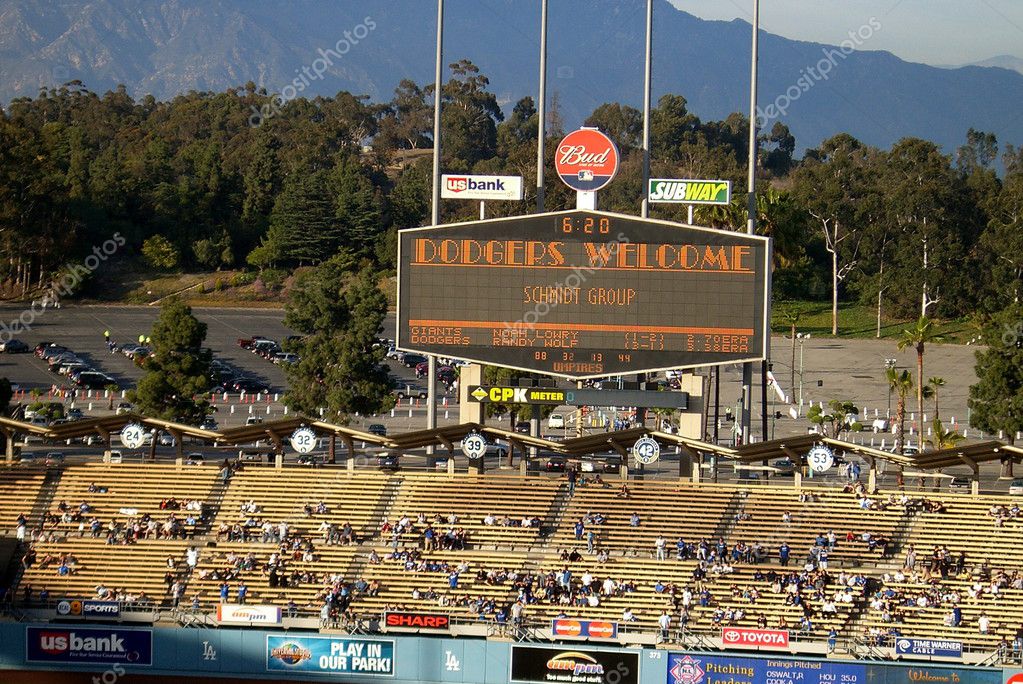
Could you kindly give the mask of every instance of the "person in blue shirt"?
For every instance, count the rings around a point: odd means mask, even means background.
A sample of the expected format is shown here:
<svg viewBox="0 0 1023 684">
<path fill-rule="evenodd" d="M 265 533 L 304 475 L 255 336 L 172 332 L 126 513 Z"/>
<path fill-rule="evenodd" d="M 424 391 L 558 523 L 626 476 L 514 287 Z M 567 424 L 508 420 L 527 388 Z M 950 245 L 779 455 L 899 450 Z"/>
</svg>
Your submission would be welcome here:
<svg viewBox="0 0 1023 684">
<path fill-rule="evenodd" d="M 582 520 L 578 520 L 575 524 L 574 529 L 575 537 L 577 540 L 581 540 L 583 536 L 584 530 L 584 524 Z"/>
<path fill-rule="evenodd" d="M 221 603 L 227 603 L 230 589 L 228 582 L 223 582 L 220 586 L 220 599 Z"/>
<path fill-rule="evenodd" d="M 790 553 L 790 548 L 784 541 L 779 548 L 779 561 L 782 566 L 787 566 L 789 561 Z"/>
<path fill-rule="evenodd" d="M 239 604 L 245 604 L 247 595 L 248 588 L 243 580 L 238 587 L 237 592 L 237 599 Z"/>
</svg>

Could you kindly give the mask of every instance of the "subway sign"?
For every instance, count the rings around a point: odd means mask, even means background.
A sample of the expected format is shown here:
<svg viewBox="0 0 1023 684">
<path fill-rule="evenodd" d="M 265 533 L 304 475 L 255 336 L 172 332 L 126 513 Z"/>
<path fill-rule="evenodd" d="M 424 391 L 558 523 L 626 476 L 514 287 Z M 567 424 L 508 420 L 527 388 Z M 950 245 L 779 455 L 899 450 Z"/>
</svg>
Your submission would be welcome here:
<svg viewBox="0 0 1023 684">
<path fill-rule="evenodd" d="M 650 179 L 648 186 L 648 201 L 662 203 L 706 204 L 717 205 L 728 205 L 731 198 L 731 181 L 723 180 L 665 179 Z"/>
</svg>

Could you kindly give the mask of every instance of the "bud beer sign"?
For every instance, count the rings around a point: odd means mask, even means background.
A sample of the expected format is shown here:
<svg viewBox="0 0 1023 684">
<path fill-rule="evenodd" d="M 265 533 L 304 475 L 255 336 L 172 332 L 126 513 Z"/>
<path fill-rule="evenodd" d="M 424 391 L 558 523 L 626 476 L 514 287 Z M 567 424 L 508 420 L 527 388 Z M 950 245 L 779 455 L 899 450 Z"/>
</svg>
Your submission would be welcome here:
<svg viewBox="0 0 1023 684">
<path fill-rule="evenodd" d="M 564 183 L 576 191 L 592 192 L 601 189 L 612 180 L 618 169 L 619 160 L 617 148 L 608 136 L 593 128 L 582 128 L 566 135 L 558 145 L 555 158 L 555 168 Z"/>
</svg>

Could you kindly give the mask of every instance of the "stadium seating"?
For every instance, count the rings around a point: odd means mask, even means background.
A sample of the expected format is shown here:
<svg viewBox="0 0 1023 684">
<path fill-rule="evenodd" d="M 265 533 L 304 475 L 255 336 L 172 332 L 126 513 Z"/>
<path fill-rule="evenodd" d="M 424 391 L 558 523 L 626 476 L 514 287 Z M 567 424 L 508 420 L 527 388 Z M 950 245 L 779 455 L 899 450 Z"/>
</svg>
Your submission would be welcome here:
<svg viewBox="0 0 1023 684">
<path fill-rule="evenodd" d="M 23 514 L 31 519 L 32 514 L 40 495 L 46 473 L 43 469 L 32 469 L 0 465 L 0 534 L 14 534 L 19 516 Z"/>
<path fill-rule="evenodd" d="M 943 513 L 890 504 L 864 509 L 855 495 L 834 487 L 739 486 L 652 480 L 630 482 L 627 489 L 584 480 L 570 495 L 565 478 L 362 472 L 320 468 L 247 466 L 224 482 L 217 468 L 167 465 L 67 465 L 54 471 L 48 486 L 44 469 L 0 468 L 0 528 L 12 530 L 18 514 L 30 515 L 32 528 L 48 513 L 47 538 L 34 544 L 34 561 L 20 579 L 20 589 L 47 590 L 52 598 L 91 598 L 100 585 L 122 594 L 146 596 L 167 607 L 171 582 L 187 583 L 181 601 L 188 605 L 196 595 L 205 610 L 216 606 L 223 580 L 229 585 L 227 601 L 235 602 L 240 581 L 246 582 L 248 603 L 294 604 L 302 615 L 316 615 L 330 586 L 362 580 L 374 591 L 356 591 L 350 609 L 365 616 L 400 608 L 443 612 L 467 621 L 489 620 L 521 594 L 516 582 L 533 577 L 536 600 L 525 608 L 525 616 L 538 626 L 560 616 L 621 621 L 627 609 L 636 619 L 624 629 L 654 630 L 663 609 L 677 617 L 684 587 L 693 590 L 688 629 L 714 635 L 729 621 L 720 614 L 741 608 L 744 614 L 730 623 L 753 628 L 759 620 L 797 632 L 807 604 L 816 636 L 833 630 L 849 636 L 886 634 L 957 639 L 977 648 L 994 648 L 1002 637 L 1011 639 L 1023 624 L 1023 588 L 1013 588 L 1023 533 L 1023 515 L 996 522 L 992 506 L 1012 507 L 1013 497 L 940 494 Z M 675 557 L 678 537 L 690 544 L 724 545 L 729 560 L 736 544 L 762 544 L 766 553 L 757 564 L 740 561 L 695 577 L 696 559 Z M 810 549 L 832 530 L 838 540 L 829 557 L 830 584 L 818 591 L 805 582 L 798 602 L 772 585 L 771 575 L 817 578 L 814 567 L 803 568 Z M 205 515 L 174 536 L 126 534 L 123 525 L 150 515 L 156 522 L 186 517 L 186 508 L 167 509 L 168 502 L 202 501 Z M 462 550 L 424 544 L 422 519 L 439 531 L 464 528 L 468 542 Z M 927 574 L 934 547 L 966 555 L 965 573 Z M 567 567 L 573 603 L 542 599 L 544 583 L 560 581 Z M 910 543 L 917 551 L 917 574 L 893 575 Z M 853 597 L 824 612 L 825 599 L 834 600 L 839 579 L 850 579 Z M 72 518 L 82 501 L 102 525 L 97 533 Z M 285 559 L 287 581 L 271 580 L 266 565 L 274 553 Z M 580 585 L 585 574 L 600 597 L 592 606 Z M 989 573 L 1008 572 L 996 596 L 991 593 Z M 963 613 L 959 628 L 944 624 L 957 601 Z M 890 542 L 888 556 L 867 544 L 865 535 Z M 791 562 L 782 566 L 777 549 L 783 541 L 791 547 Z M 992 620 L 989 634 L 981 634 L 977 626 L 982 612 Z M 193 571 L 185 561 L 192 546 L 199 554 Z M 666 558 L 657 559 L 655 541 L 664 538 Z M 893 603 L 887 613 L 877 601 L 885 591 Z M 348 523 L 354 538 L 342 540 L 335 535 Z M 605 578 L 620 588 L 601 596 Z M 409 527 L 396 537 L 391 529 L 404 519 Z M 924 608 L 914 602 L 922 592 L 932 599 Z M 703 588 L 710 593 L 705 606 L 698 601 Z M 594 531 L 593 550 L 587 549 L 588 532 Z M 536 525 L 508 524 L 532 518 Z M 67 571 L 60 571 L 61 559 L 70 559 Z M 111 521 L 123 527 L 108 535 Z M 286 525 L 285 545 L 278 533 Z"/>
</svg>

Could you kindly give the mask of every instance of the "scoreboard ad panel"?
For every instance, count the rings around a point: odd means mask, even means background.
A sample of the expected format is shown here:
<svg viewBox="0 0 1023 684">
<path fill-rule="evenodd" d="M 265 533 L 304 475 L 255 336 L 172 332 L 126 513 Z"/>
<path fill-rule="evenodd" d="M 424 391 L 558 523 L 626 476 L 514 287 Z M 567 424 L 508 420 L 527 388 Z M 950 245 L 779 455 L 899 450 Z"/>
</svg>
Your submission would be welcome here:
<svg viewBox="0 0 1023 684">
<path fill-rule="evenodd" d="M 403 230 L 399 234 L 398 310 L 396 338 L 398 348 L 576 379 L 667 369 L 761 360 L 766 358 L 770 252 L 769 238 L 601 212 L 570 211 Z"/>
</svg>

